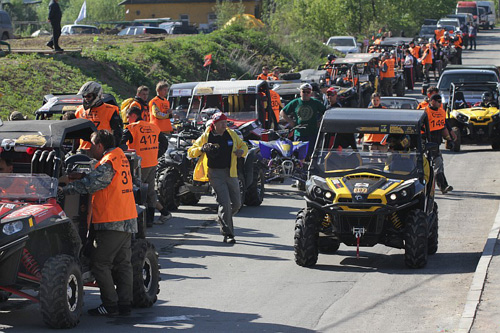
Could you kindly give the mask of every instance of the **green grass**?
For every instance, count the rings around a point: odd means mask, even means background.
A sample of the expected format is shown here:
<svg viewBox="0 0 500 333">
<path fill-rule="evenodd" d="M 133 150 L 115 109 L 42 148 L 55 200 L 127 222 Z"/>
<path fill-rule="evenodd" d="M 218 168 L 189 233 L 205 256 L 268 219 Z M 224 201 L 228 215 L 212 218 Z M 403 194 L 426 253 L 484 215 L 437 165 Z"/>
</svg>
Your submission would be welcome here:
<svg viewBox="0 0 500 333">
<path fill-rule="evenodd" d="M 151 88 L 150 98 L 154 93 L 154 88 L 159 80 L 166 80 L 171 83 L 195 81 L 204 81 L 208 71 L 203 66 L 204 55 L 211 53 L 214 57 L 209 80 L 225 80 L 230 78 L 249 79 L 258 74 L 262 65 L 281 66 L 284 71 L 298 70 L 316 67 L 331 50 L 312 40 L 285 42 L 279 37 L 270 37 L 266 31 L 248 30 L 236 26 L 228 29 L 216 31 L 210 34 L 162 38 L 146 42 L 142 39 L 102 35 L 98 37 L 88 36 L 66 37 L 62 39 L 62 47 L 82 47 L 82 53 L 68 53 L 60 55 L 10 55 L 0 59 L 0 92 L 4 94 L 0 101 L 0 117 L 5 120 L 12 111 L 19 111 L 30 117 L 41 105 L 44 95 L 51 93 L 76 93 L 82 84 L 90 80 L 96 80 L 102 84 L 105 92 L 114 94 L 119 102 L 134 95 L 136 88 L 140 85 L 147 85 Z M 31 47 L 43 45 L 43 39 L 13 41 L 13 48 Z"/>
</svg>

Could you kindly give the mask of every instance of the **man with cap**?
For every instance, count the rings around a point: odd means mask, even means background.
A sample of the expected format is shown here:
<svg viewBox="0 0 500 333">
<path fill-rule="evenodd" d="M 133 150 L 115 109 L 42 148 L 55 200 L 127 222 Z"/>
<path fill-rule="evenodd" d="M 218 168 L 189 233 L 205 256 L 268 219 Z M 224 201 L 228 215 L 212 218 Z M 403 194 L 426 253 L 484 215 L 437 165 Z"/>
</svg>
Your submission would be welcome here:
<svg viewBox="0 0 500 333">
<path fill-rule="evenodd" d="M 245 156 L 248 151 L 248 147 L 236 133 L 227 127 L 227 117 L 221 112 L 217 112 L 212 117 L 212 123 L 188 150 L 188 154 L 189 158 L 195 158 L 200 157 L 194 170 L 193 177 L 194 181 L 209 181 L 211 186 L 215 192 L 218 205 L 218 221 L 220 225 L 221 233 L 224 237 L 223 242 L 227 242 L 232 244 L 236 243 L 233 222 L 233 216 L 241 207 L 241 200 L 237 166 L 237 159 Z"/>
<path fill-rule="evenodd" d="M 23 116 L 21 112 L 17 111 L 14 111 L 10 114 L 9 119 L 10 121 L 21 120 L 25 120 L 28 118 L 25 116 Z"/>
<path fill-rule="evenodd" d="M 272 69 L 273 71 L 273 73 L 269 75 L 268 76 L 268 80 L 280 80 L 279 75 L 280 77 L 280 68 L 277 66 L 276 66 Z"/>
<path fill-rule="evenodd" d="M 269 73 L 269 69 L 268 66 L 263 66 L 262 69 L 262 73 L 258 75 L 256 79 L 259 80 L 268 80 Z"/>
<path fill-rule="evenodd" d="M 299 128 L 295 130 L 294 136 L 294 140 L 299 141 L 309 141 L 309 147 L 307 157 L 311 157 L 319 127 L 320 122 L 326 109 L 324 104 L 320 101 L 311 97 L 312 93 L 312 87 L 310 83 L 305 83 L 300 86 L 300 97 L 289 102 L 280 112 L 281 117 L 292 127 L 299 125 L 305 125 L 304 128 Z"/>
</svg>

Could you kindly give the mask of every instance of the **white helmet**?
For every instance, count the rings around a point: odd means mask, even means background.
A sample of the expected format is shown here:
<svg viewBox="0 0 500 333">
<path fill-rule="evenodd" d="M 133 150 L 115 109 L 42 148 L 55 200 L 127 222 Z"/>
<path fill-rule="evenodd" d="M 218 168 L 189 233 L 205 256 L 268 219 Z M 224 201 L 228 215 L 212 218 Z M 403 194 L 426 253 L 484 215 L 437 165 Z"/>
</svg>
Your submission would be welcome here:
<svg viewBox="0 0 500 333">
<path fill-rule="evenodd" d="M 429 38 L 428 42 L 430 43 L 434 43 L 435 42 L 434 38 Z"/>
<path fill-rule="evenodd" d="M 77 95 L 81 95 L 83 97 L 88 95 L 92 95 L 92 99 L 83 99 L 83 105 L 85 109 L 88 109 L 93 106 L 97 106 L 101 101 L 102 103 L 103 91 L 102 86 L 98 83 L 94 81 L 89 81 L 84 84 L 80 89 Z"/>
</svg>

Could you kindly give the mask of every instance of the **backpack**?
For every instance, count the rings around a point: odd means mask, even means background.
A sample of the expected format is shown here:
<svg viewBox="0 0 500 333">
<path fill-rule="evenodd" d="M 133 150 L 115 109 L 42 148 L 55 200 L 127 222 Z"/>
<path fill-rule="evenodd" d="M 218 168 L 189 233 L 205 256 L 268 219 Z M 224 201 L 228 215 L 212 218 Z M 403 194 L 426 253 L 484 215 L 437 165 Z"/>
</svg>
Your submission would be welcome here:
<svg viewBox="0 0 500 333">
<path fill-rule="evenodd" d="M 131 104 L 134 102 L 134 98 L 126 98 L 121 104 L 120 110 L 120 114 L 124 124 L 128 123 L 126 113 L 127 115 L 127 110 L 129 109 Z"/>
</svg>

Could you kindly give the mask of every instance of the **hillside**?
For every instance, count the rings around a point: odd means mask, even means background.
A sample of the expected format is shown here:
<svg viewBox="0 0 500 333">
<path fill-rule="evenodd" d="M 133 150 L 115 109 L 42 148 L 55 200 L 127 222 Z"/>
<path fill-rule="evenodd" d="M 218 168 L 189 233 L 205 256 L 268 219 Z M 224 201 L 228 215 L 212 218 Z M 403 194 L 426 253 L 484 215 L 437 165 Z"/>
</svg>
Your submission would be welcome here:
<svg viewBox="0 0 500 333">
<path fill-rule="evenodd" d="M 63 36 L 61 42 L 62 48 L 77 47 L 82 49 L 81 54 L 75 53 L 48 55 L 10 55 L 0 59 L 0 92 L 4 94 L 0 99 L 0 116 L 4 121 L 11 112 L 16 110 L 32 117 L 34 111 L 40 107 L 44 95 L 48 93 L 76 93 L 82 84 L 90 80 L 96 80 L 102 83 L 105 91 L 114 94 L 119 102 L 134 95 L 136 87 L 140 85 L 148 85 L 153 91 L 157 81 L 164 79 L 171 83 L 195 81 L 202 81 L 206 79 L 207 71 L 203 66 L 203 59 L 206 54 L 213 54 L 213 62 L 210 75 L 211 80 L 223 80 L 231 78 L 246 79 L 255 77 L 263 64 L 281 66 L 284 71 L 296 71 L 301 69 L 315 67 L 330 51 L 318 41 L 299 42 L 287 44 L 282 41 L 276 42 L 265 31 L 247 30 L 240 27 L 232 27 L 206 35 L 176 36 L 159 37 L 154 36 Z M 12 49 L 37 49 L 44 48 L 48 37 L 11 40 Z"/>
</svg>

